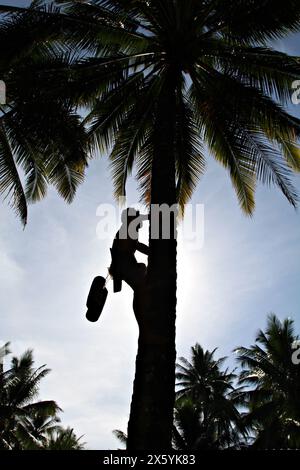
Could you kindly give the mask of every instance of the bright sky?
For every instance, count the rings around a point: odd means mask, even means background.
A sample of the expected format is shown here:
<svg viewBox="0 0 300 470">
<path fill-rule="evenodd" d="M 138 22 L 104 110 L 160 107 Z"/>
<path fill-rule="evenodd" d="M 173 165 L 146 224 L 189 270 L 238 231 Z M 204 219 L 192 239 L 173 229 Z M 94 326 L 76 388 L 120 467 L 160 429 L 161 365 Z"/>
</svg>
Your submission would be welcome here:
<svg viewBox="0 0 300 470">
<path fill-rule="evenodd" d="M 111 240 L 99 240 L 95 231 L 100 218 L 96 216 L 97 207 L 104 203 L 113 203 L 111 182 L 106 158 L 91 162 L 84 185 L 79 190 L 75 202 L 69 207 L 51 190 L 44 201 L 30 208 L 29 222 L 25 232 L 9 208 L 3 203 L 0 207 L 1 228 L 0 235 L 0 294 L 2 315 L 0 335 L 1 342 L 11 341 L 13 353 L 18 354 L 31 347 L 34 351 L 37 365 L 46 364 L 53 370 L 44 381 L 41 395 L 43 399 L 55 399 L 64 410 L 63 423 L 72 426 L 78 435 L 83 434 L 90 449 L 114 449 L 119 445 L 110 432 L 114 429 L 126 429 L 131 398 L 137 343 L 137 328 L 131 308 L 132 294 L 129 288 L 124 287 L 121 293 L 113 294 L 111 287 L 103 315 L 97 324 L 89 324 L 85 318 L 85 303 L 90 283 L 95 275 L 104 274 L 110 261 L 109 249 L 114 235 L 112 230 Z M 219 347 L 219 355 L 229 355 L 236 346 L 243 345 L 247 346 L 253 342 L 257 329 L 265 326 L 267 313 L 274 312 L 281 318 L 288 316 L 295 318 L 299 333 L 300 235 L 300 216 L 276 190 L 260 187 L 257 193 L 257 207 L 253 219 L 245 218 L 239 208 L 228 176 L 210 158 L 208 168 L 193 198 L 193 204 L 201 203 L 205 204 L 204 247 L 197 251 L 188 243 L 181 240 L 179 244 L 177 350 L 179 356 L 189 356 L 189 348 L 197 342 L 210 349 Z M 300 55 L 299 35 L 278 44 L 279 49 Z M 133 179 L 129 186 L 129 201 L 132 205 L 138 200 Z M 296 105 L 290 109 L 299 114 Z"/>
</svg>

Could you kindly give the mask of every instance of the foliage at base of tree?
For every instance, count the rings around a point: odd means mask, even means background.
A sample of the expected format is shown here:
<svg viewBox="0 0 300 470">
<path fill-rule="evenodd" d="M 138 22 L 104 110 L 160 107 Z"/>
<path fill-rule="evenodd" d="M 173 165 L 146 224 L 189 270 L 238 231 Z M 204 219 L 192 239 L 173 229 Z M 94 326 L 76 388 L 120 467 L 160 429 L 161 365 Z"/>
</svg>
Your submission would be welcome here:
<svg viewBox="0 0 300 470">
<path fill-rule="evenodd" d="M 239 346 L 235 351 L 239 368 L 233 371 L 223 368 L 226 358 L 215 359 L 216 350 L 206 351 L 198 344 L 191 348 L 191 357 L 190 361 L 182 357 L 177 365 L 177 397 L 174 410 L 173 447 L 177 451 L 192 452 L 206 450 L 239 449 L 247 447 L 257 449 L 300 449 L 300 356 L 297 352 L 299 338 L 295 333 L 293 320 L 287 318 L 282 322 L 274 315 L 269 315 L 265 331 L 259 330 L 254 344 L 248 348 Z M 126 434 L 121 431 L 114 431 L 114 434 L 122 444 L 126 444 Z"/>
<path fill-rule="evenodd" d="M 58 414 L 61 410 L 55 401 L 38 401 L 39 386 L 42 379 L 51 371 L 44 366 L 34 368 L 33 352 L 28 350 L 19 358 L 13 357 L 10 368 L 5 371 L 0 361 L 0 450 L 59 450 L 82 449 L 83 445 L 70 428 L 65 429 L 59 425 L 60 421 Z M 9 353 L 9 342 L 1 349 L 0 360 Z"/>
<path fill-rule="evenodd" d="M 241 415 L 237 406 L 239 402 L 241 390 L 235 386 L 237 376 L 234 371 L 222 370 L 222 366 L 226 358 L 214 359 L 215 351 L 204 351 L 200 345 L 196 344 L 192 349 L 191 362 L 181 357 L 177 366 L 177 397 L 174 414 L 174 422 L 173 443 L 176 450 L 189 451 L 198 451 L 204 449 L 221 449 L 233 447 L 239 447 L 240 438 L 246 436 L 246 429 Z"/>
</svg>

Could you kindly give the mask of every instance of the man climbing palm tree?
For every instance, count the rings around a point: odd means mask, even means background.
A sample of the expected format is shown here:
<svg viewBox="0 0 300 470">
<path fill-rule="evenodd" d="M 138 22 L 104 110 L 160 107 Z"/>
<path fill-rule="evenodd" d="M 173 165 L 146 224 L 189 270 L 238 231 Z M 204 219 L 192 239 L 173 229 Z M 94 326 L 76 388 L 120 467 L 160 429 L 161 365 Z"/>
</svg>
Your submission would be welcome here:
<svg viewBox="0 0 300 470">
<path fill-rule="evenodd" d="M 142 221 L 148 218 L 148 216 L 141 216 L 139 212 L 132 208 L 122 211 L 122 225 L 115 237 L 111 251 L 112 261 L 109 272 L 113 278 L 114 286 L 114 292 L 121 291 L 122 279 L 131 287 L 134 293 L 133 308 L 137 322 L 140 323 L 143 312 L 143 300 L 145 296 L 146 279 L 147 269 L 145 263 L 138 263 L 135 257 L 135 252 L 138 251 L 148 256 L 149 250 L 148 246 L 138 241 L 138 235 L 139 231 L 142 227 Z"/>
<path fill-rule="evenodd" d="M 298 145 L 300 121 L 283 110 L 290 100 L 291 82 L 300 78 L 300 60 L 270 48 L 270 41 L 300 28 L 300 6 L 299 1 L 251 0 L 92 0 L 88 2 L 59 0 L 52 2 L 34 2 L 30 12 L 19 9 L 4 20 L 0 35 L 3 52 L 1 71 L 10 91 L 10 98 L 0 118 L 0 191 L 13 195 L 14 206 L 26 221 L 26 199 L 36 200 L 44 196 L 47 183 L 54 183 L 66 200 L 71 200 L 86 166 L 87 138 L 89 147 L 110 155 L 116 195 L 124 195 L 127 178 L 135 164 L 142 197 L 147 203 L 171 206 L 177 203 L 184 208 L 205 169 L 206 149 L 228 172 L 242 209 L 248 216 L 254 212 L 256 183 L 276 184 L 292 206 L 297 206 L 297 194 L 291 180 L 293 171 L 300 171 L 300 155 Z M 176 287 L 176 227 L 170 238 L 149 239 L 149 252 L 144 321 L 140 322 L 140 334 L 133 395 L 128 431 L 128 449 L 167 449 L 171 446 L 175 375 Z M 87 107 L 87 116 L 83 125 L 78 125 L 78 108 Z M 26 192 L 17 171 L 18 165 L 25 168 Z M 16 48 L 10 39 L 19 35 L 22 47 Z M 3 7 L 1 11 L 14 11 L 12 7 Z"/>
<path fill-rule="evenodd" d="M 138 263 L 134 255 L 136 250 L 146 255 L 148 255 L 149 250 L 147 245 L 139 242 L 138 237 L 138 233 L 142 226 L 142 220 L 149 218 L 146 216 L 141 216 L 139 212 L 132 208 L 123 211 L 122 216 L 122 225 L 115 237 L 111 251 L 112 257 L 112 263 L 109 270 L 114 280 L 114 292 L 119 292 L 121 289 L 121 284 L 123 279 L 135 292 L 144 281 L 146 276 L 146 265 L 142 263 Z"/>
</svg>

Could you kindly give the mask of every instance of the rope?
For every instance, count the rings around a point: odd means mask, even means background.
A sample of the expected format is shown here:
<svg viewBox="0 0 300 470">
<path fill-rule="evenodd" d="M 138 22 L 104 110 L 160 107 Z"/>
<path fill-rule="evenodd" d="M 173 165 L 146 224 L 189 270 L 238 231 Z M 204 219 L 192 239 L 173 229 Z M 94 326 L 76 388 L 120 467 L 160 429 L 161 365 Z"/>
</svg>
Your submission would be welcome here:
<svg viewBox="0 0 300 470">
<path fill-rule="evenodd" d="M 106 286 L 108 283 L 112 278 L 111 274 L 108 272 L 107 277 L 106 275 L 104 287 L 106 287 Z"/>
</svg>

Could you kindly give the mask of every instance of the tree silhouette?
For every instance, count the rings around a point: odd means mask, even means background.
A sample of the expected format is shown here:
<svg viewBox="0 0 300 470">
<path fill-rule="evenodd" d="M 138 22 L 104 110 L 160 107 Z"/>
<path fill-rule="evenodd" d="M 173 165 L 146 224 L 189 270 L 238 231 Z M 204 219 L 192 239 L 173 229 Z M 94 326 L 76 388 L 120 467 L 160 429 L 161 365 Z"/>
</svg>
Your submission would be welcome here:
<svg viewBox="0 0 300 470">
<path fill-rule="evenodd" d="M 8 370 L 4 370 L 3 365 L 0 371 L 0 449 L 5 450 L 67 449 L 81 449 L 83 446 L 70 428 L 65 429 L 58 425 L 60 420 L 57 414 L 61 410 L 58 406 L 55 401 L 36 401 L 38 395 L 40 382 L 43 378 L 47 376 L 50 370 L 43 366 L 36 368 L 34 366 L 33 351 L 28 350 L 19 358 L 13 357 L 11 361 L 11 366 Z M 2 350 L 4 356 L 10 353 L 8 342 Z"/>
<path fill-rule="evenodd" d="M 191 350 L 191 362 L 182 357 L 177 365 L 176 379 L 177 397 L 175 409 L 173 436 L 174 445 L 179 450 L 194 451 L 204 449 L 220 449 L 234 446 L 238 447 L 247 433 L 238 407 L 240 400 L 241 388 L 235 385 L 237 377 L 234 371 L 229 373 L 228 369 L 222 370 L 222 366 L 227 358 L 214 359 L 215 350 L 211 351 L 204 351 L 200 345 L 196 344 Z"/>
<path fill-rule="evenodd" d="M 244 404 L 249 408 L 245 420 L 245 424 L 254 430 L 255 435 L 253 447 L 261 449 L 300 448 L 300 408 L 299 404 L 300 382 L 300 365 L 293 363 L 294 342 L 299 339 L 294 332 L 293 320 L 287 318 L 282 322 L 274 315 L 269 315 L 265 331 L 260 330 L 257 335 L 255 344 L 247 348 L 241 347 L 236 350 L 242 370 L 240 377 L 240 384 L 244 386 L 249 384 L 250 390 L 244 393 Z"/>
<path fill-rule="evenodd" d="M 91 151 L 98 149 L 103 153 L 109 153 L 116 195 L 124 195 L 127 178 L 135 166 L 142 199 L 148 203 L 172 207 L 177 202 L 183 210 L 205 168 L 205 149 L 228 171 L 242 210 L 247 214 L 253 214 L 255 202 L 254 194 L 257 181 L 277 185 L 292 205 L 296 205 L 297 195 L 291 181 L 292 170 L 299 171 L 300 163 L 298 144 L 300 121 L 289 114 L 283 108 L 290 100 L 290 82 L 299 76 L 299 59 L 269 48 L 268 41 L 298 29 L 300 21 L 300 4 L 292 0 L 286 0 L 284 7 L 277 0 L 253 1 L 231 0 L 93 0 L 87 2 L 62 0 L 54 2 L 35 1 L 30 11 L 1 6 L 1 10 L 11 13 L 1 21 L 1 44 L 11 44 L 4 52 L 1 69 L 11 97 L 1 116 L 0 137 L 0 189 L 13 195 L 13 204 L 25 220 L 26 195 L 17 171 L 19 165 L 25 169 L 29 199 L 37 199 L 44 195 L 47 181 L 53 182 L 67 201 L 72 199 L 87 163 L 87 141 Z M 128 431 L 128 449 L 168 449 L 171 445 L 175 374 L 176 265 L 176 226 L 167 241 L 162 235 L 149 241 L 149 262 L 143 314 L 141 321 L 135 380 Z M 78 123 L 78 110 L 83 106 L 87 108 L 87 115 L 82 124 Z M 23 47 L 16 47 L 6 40 L 18 34 Z"/>
</svg>

